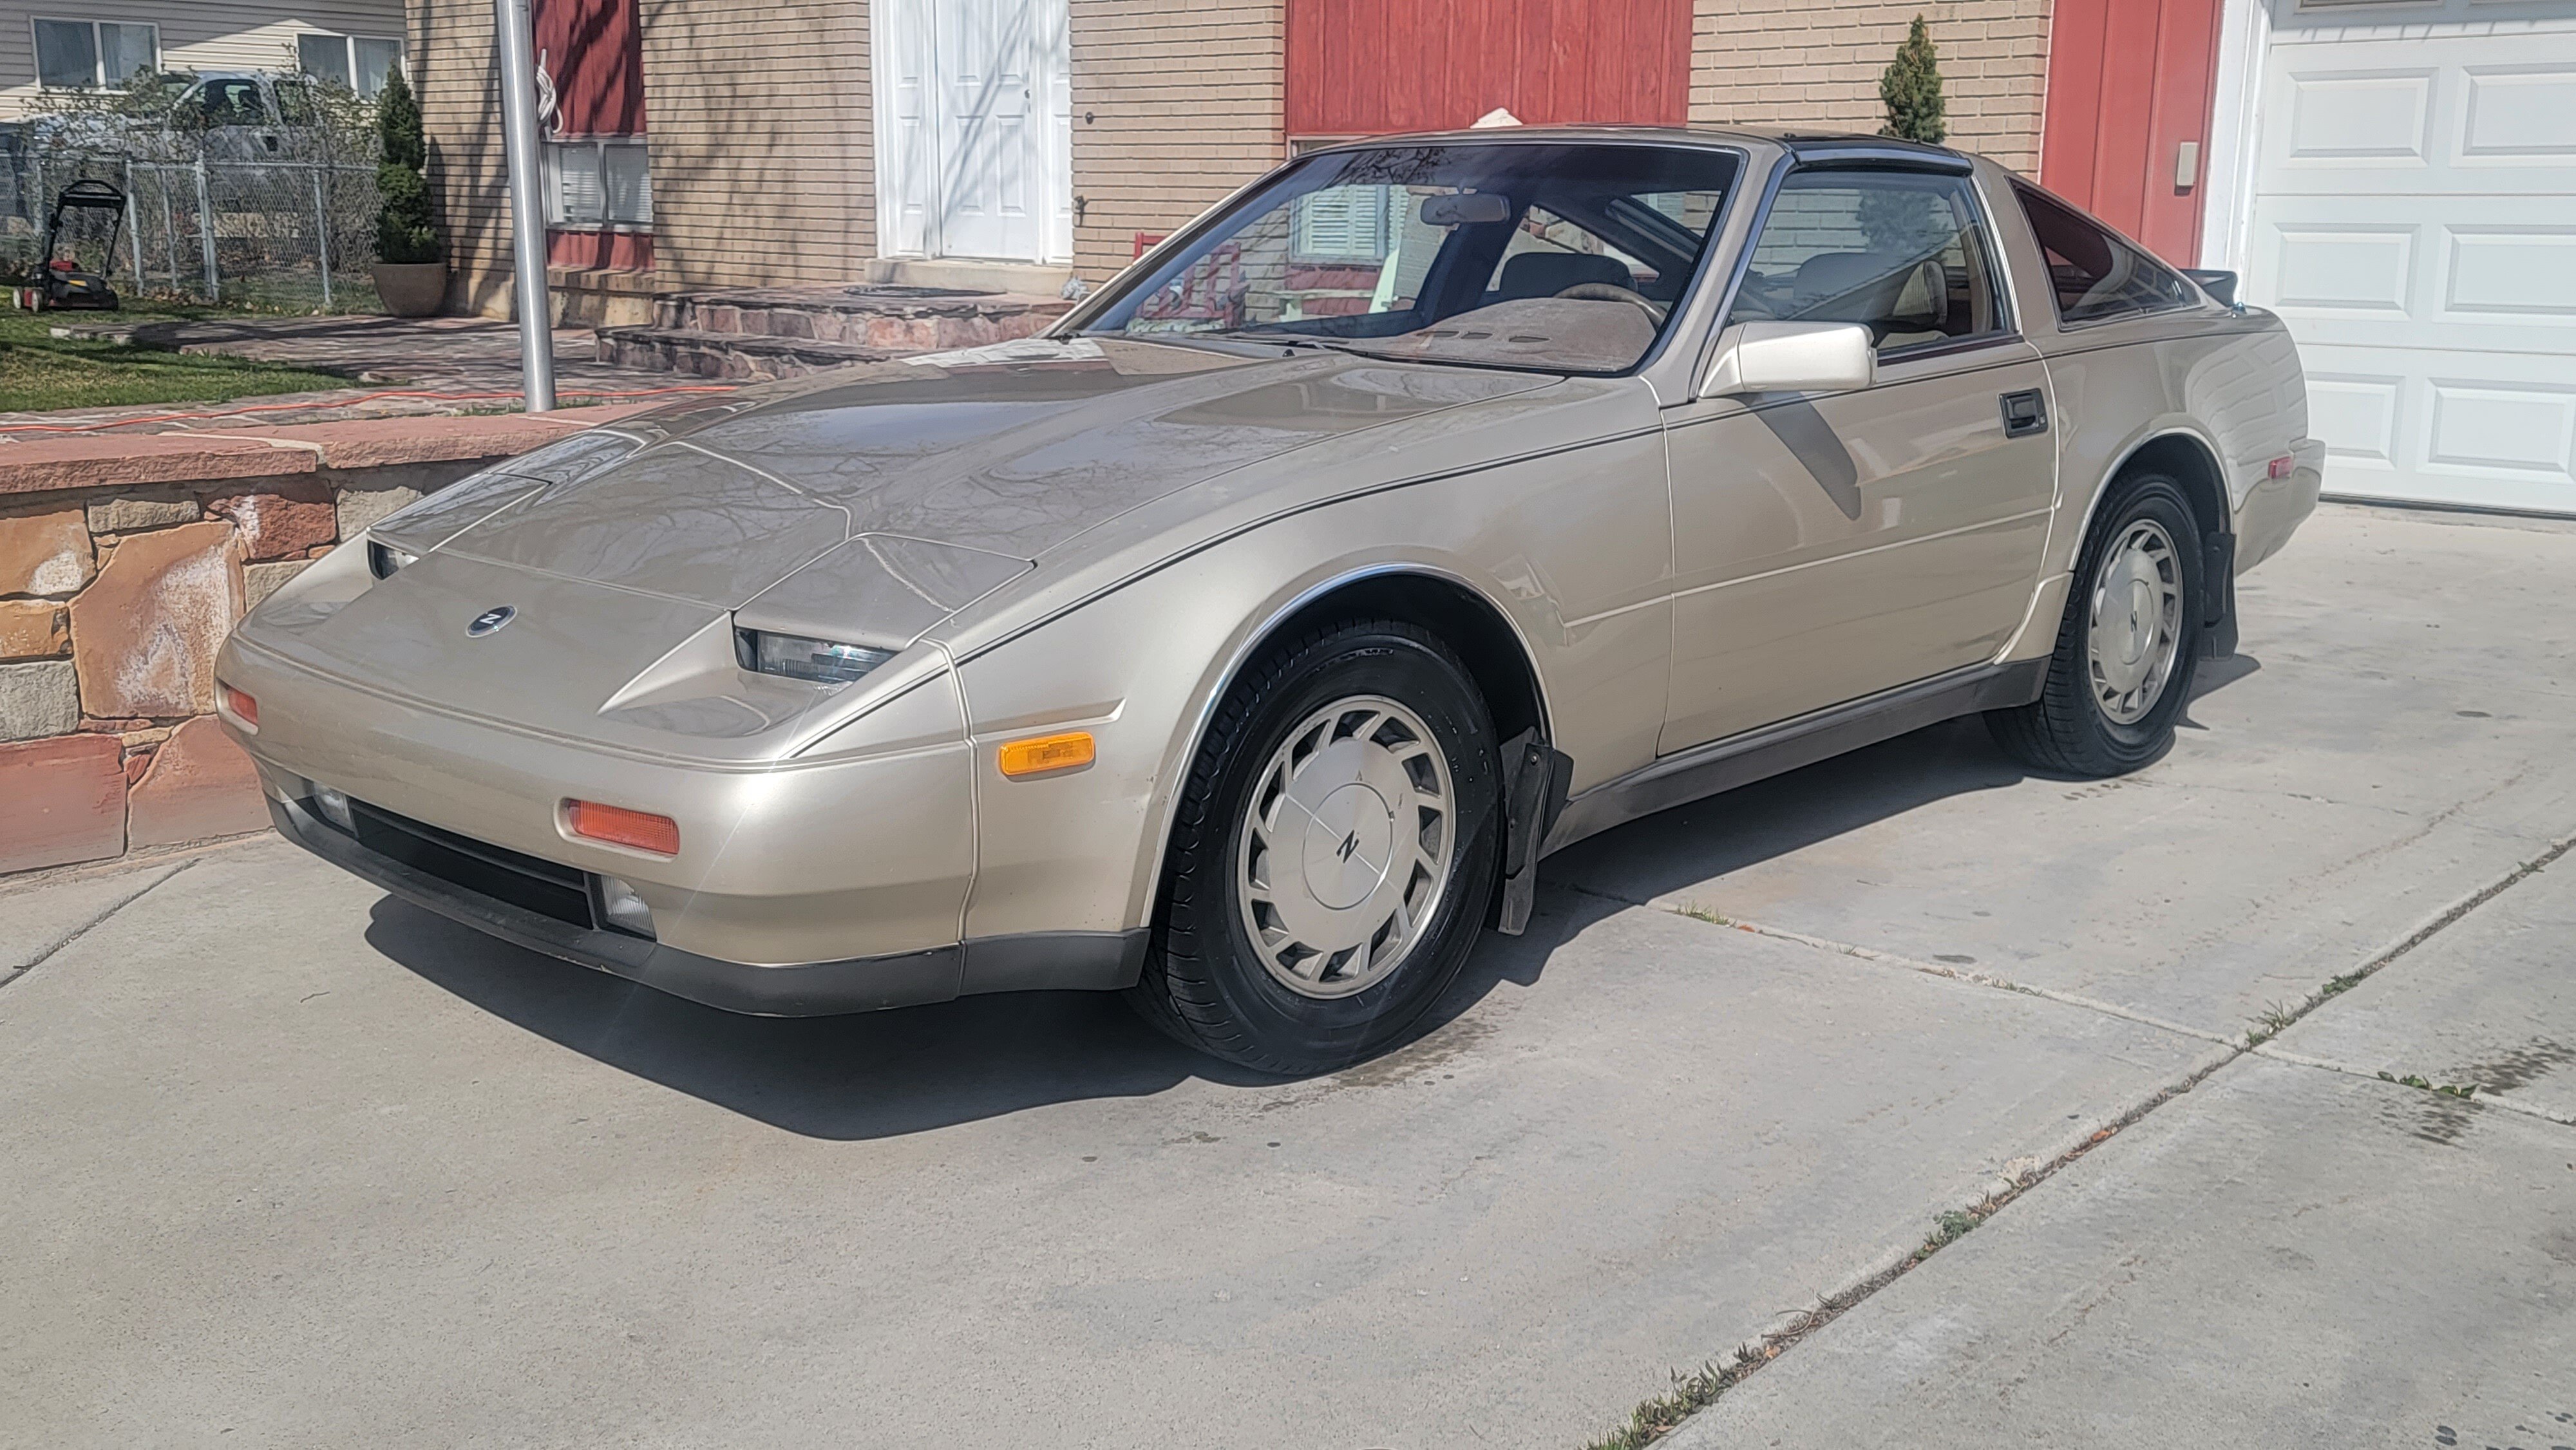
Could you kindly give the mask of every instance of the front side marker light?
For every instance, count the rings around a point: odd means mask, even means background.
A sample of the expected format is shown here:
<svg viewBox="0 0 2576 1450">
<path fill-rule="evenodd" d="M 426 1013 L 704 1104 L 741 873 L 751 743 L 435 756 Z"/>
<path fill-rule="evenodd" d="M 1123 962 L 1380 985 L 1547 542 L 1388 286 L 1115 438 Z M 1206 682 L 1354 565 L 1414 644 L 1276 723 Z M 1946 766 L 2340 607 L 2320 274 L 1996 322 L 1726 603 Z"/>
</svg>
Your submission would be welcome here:
<svg viewBox="0 0 2576 1450">
<path fill-rule="evenodd" d="M 838 684 L 856 681 L 894 657 L 894 651 L 756 629 L 736 628 L 736 662 L 744 670 L 819 683 Z"/>
<path fill-rule="evenodd" d="M 1089 731 L 1073 731 L 1009 742 L 999 747 L 998 768 L 1003 775 L 1014 779 L 1071 770 L 1090 765 L 1097 758 L 1094 738 Z"/>
<path fill-rule="evenodd" d="M 567 802 L 568 825 L 575 836 L 665 856 L 677 856 L 680 843 L 679 830 L 673 818 L 593 802 L 573 800 Z"/>
<path fill-rule="evenodd" d="M 228 684 L 220 686 L 220 696 L 224 710 L 249 732 L 256 733 L 259 722 L 258 706 L 254 697 Z"/>
</svg>

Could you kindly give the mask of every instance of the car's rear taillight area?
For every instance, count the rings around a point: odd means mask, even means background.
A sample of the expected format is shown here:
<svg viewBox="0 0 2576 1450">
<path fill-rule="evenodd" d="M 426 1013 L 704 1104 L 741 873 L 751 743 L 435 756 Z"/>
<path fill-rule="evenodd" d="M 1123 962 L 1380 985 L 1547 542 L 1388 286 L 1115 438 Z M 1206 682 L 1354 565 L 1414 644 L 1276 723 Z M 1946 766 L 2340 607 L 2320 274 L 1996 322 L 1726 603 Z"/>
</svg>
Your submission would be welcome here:
<svg viewBox="0 0 2576 1450">
<path fill-rule="evenodd" d="M 574 836 L 666 856 L 676 856 L 680 848 L 679 828 L 673 818 L 584 800 L 566 801 L 566 823 Z"/>
</svg>

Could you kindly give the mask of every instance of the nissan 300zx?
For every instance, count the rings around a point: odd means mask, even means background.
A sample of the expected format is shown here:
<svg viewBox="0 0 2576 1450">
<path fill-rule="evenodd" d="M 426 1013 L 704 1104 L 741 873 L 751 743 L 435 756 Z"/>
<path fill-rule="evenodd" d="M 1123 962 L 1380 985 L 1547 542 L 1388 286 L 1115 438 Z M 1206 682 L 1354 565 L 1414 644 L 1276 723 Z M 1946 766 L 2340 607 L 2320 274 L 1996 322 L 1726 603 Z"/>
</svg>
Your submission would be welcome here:
<svg viewBox="0 0 2576 1450">
<path fill-rule="evenodd" d="M 2233 650 L 2235 576 L 2282 547 L 2321 485 L 2296 352 L 2277 318 L 2233 303 L 2228 275 L 2186 274 L 1990 161 L 1885 139 L 1694 131 L 1535 129 L 1414 137 L 1327 149 L 1289 162 L 1174 235 L 1036 339 L 828 371 L 578 434 L 439 491 L 348 541 L 251 613 L 220 655 L 221 718 L 257 763 L 282 833 L 391 892 L 525 946 L 736 1012 L 820 1015 L 1018 989 L 1117 989 L 1180 1041 L 1258 1069 L 1304 1072 L 1352 1062 L 1397 1040 L 1456 975 L 1482 929 L 1521 930 L 1545 854 L 1626 820 L 1950 717 L 1982 713 L 2003 749 L 2043 773 L 2112 776 L 2166 751 L 2201 661 Z"/>
</svg>

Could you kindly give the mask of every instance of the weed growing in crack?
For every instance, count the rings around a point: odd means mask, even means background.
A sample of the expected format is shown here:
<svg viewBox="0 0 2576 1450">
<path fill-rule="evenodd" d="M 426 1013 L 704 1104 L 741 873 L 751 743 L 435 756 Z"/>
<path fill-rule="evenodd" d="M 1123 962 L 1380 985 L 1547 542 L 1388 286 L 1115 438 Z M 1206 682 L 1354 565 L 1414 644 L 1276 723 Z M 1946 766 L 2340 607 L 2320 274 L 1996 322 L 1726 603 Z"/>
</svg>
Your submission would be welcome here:
<svg viewBox="0 0 2576 1450">
<path fill-rule="evenodd" d="M 2366 976 L 2367 972 L 2356 972 L 2329 979 L 2316 993 L 2316 1000 L 2321 1001 L 2339 994 L 2359 984 Z"/>
<path fill-rule="evenodd" d="M 1679 911 L 1680 915 L 1719 926 L 1732 927 L 1738 924 L 1733 918 L 1696 904 L 1685 904 Z"/>
<path fill-rule="evenodd" d="M 2377 1075 L 2381 1080 L 2417 1089 L 2462 1099 L 2472 1099 L 2478 1090 L 2478 1084 L 2457 1085 L 2451 1084 L 2436 1084 L 2414 1073 L 2400 1077 L 2382 1070 Z"/>
<path fill-rule="evenodd" d="M 2246 1046 L 2250 1049 L 2270 1040 L 2295 1022 L 2304 1009 L 2293 1009 L 2276 1002 L 2268 1006 L 2253 1019 L 2254 1026 L 2246 1035 Z"/>
</svg>

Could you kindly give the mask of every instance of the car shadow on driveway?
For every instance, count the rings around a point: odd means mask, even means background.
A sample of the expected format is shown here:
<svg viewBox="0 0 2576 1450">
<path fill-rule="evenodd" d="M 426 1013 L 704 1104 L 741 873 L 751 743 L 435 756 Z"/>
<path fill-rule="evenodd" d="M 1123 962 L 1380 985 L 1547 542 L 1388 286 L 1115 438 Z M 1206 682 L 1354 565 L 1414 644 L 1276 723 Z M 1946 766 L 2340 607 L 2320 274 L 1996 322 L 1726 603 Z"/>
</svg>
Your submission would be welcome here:
<svg viewBox="0 0 2576 1450">
<path fill-rule="evenodd" d="M 1193 1079 L 1258 1090 L 1283 1080 L 1228 1065 L 1171 1043 L 1138 1020 L 1112 993 L 1005 993 L 892 1011 L 823 1018 L 757 1018 L 719 1011 L 495 940 L 390 896 L 375 905 L 366 940 L 385 957 L 488 1013 L 618 1069 L 791 1132 L 839 1141 L 895 1137 L 1067 1101 L 1152 1095 Z M 1403 1074 L 1408 1061 L 1458 1051 L 1463 1019 L 1502 983 L 1535 984 L 1558 947 L 1604 916 L 1953 795 L 2012 786 L 2027 778 L 1972 718 L 1942 724 L 1608 831 L 1549 859 L 1538 910 L 1522 937 L 1486 933 L 1458 980 L 1404 1045 L 1348 1071 Z M 2195 694 L 2226 686 L 2257 667 L 2244 658 L 2204 673 Z"/>
<path fill-rule="evenodd" d="M 1541 879 L 1629 902 L 1642 902 L 1699 885 L 1949 797 L 2014 786 L 2037 777 L 1996 746 L 1980 718 L 1971 716 L 1938 724 L 1707 799 L 1673 808 L 1587 839 L 1549 858 Z M 2202 661 L 2192 686 L 2194 702 L 2257 672 L 2260 662 L 2241 653 L 2223 661 Z M 2207 733 L 2186 708 L 2177 723 L 2187 731 Z"/>
<path fill-rule="evenodd" d="M 1111 992 L 1035 992 L 972 996 L 941 1004 L 836 1017 L 766 1018 L 726 1013 L 490 938 L 396 897 L 376 903 L 365 940 L 386 958 L 486 1012 L 610 1066 L 788 1131 L 825 1139 L 860 1140 L 904 1135 L 1062 1102 L 1152 1095 L 1194 1078 L 1248 1089 L 1282 1085 L 1286 1080 L 1229 1065 L 1172 1043 L 1143 1023 Z M 1533 982 L 1553 949 L 1585 925 L 1620 908 L 1614 903 L 1553 892 L 1527 934 L 1514 938 L 1487 933 L 1457 982 L 1404 1045 L 1356 1067 L 1367 1073 L 1399 1072 L 1407 1056 L 1443 1052 L 1445 1030 L 1501 981 Z"/>
</svg>

